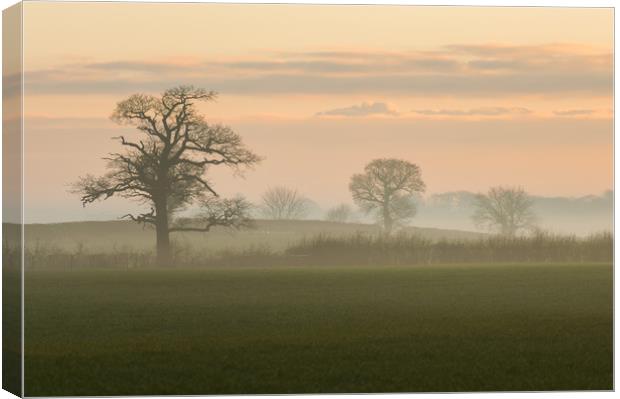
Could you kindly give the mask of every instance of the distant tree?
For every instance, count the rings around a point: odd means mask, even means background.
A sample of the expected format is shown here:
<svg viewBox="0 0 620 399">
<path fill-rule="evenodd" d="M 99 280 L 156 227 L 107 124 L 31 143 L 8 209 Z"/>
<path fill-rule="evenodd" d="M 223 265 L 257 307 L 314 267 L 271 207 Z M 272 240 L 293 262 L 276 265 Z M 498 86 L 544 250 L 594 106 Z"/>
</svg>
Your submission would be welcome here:
<svg viewBox="0 0 620 399">
<path fill-rule="evenodd" d="M 251 205 L 242 198 L 221 199 L 210 182 L 204 176 L 209 167 L 221 165 L 240 171 L 259 162 L 260 158 L 244 146 L 241 137 L 229 127 L 217 124 L 210 124 L 197 112 L 196 103 L 200 101 L 212 101 L 217 93 L 190 86 L 180 86 L 166 91 L 159 97 L 142 94 L 135 94 L 118 103 L 111 118 L 116 122 L 133 126 L 141 133 L 133 142 L 122 136 L 116 138 L 125 149 L 123 153 L 113 153 L 108 156 L 108 172 L 100 177 L 89 175 L 80 178 L 73 186 L 72 191 L 79 194 L 83 205 L 115 196 L 132 199 L 148 206 L 150 211 L 136 215 L 130 214 L 123 216 L 138 223 L 154 225 L 156 232 L 157 259 L 160 265 L 169 265 L 171 260 L 169 233 L 185 231 L 208 231 L 214 226 L 242 227 L 249 223 L 248 212 Z M 196 222 L 201 222 L 198 226 L 181 219 L 174 221 L 173 214 L 193 204 L 199 205 L 201 210 Z"/>
<path fill-rule="evenodd" d="M 333 222 L 337 222 L 344 223 L 348 222 L 352 217 L 353 211 L 350 205 L 345 204 L 341 204 L 328 210 L 326 214 L 325 220 Z"/>
<path fill-rule="evenodd" d="M 480 194 L 476 195 L 474 203 L 475 211 L 472 217 L 477 226 L 499 233 L 504 236 L 513 237 L 520 231 L 525 230 L 530 230 L 535 227 L 536 217 L 532 209 L 533 201 L 523 188 L 519 187 L 505 187 L 499 186 L 490 188 L 487 194 Z"/>
<path fill-rule="evenodd" d="M 309 213 L 312 205 L 312 201 L 302 195 L 295 189 L 288 188 L 283 186 L 269 188 L 262 197 L 262 211 L 265 217 L 270 219 L 283 220 L 302 219 Z"/>
<path fill-rule="evenodd" d="M 362 174 L 352 175 L 349 187 L 354 201 L 363 211 L 369 214 L 373 214 L 382 225 L 386 234 L 390 233 L 396 225 L 405 223 L 416 214 L 416 207 L 414 201 L 414 194 L 425 192 L 425 185 L 421 177 L 421 171 L 417 165 L 404 160 L 394 159 L 376 159 L 367 164 Z"/>
</svg>

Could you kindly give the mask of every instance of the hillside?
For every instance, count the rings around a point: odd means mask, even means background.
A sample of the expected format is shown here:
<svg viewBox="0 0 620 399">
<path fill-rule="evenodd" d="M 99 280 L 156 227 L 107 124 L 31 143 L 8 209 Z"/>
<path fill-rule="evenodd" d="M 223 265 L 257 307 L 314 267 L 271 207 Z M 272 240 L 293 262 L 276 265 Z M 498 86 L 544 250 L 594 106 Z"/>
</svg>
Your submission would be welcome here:
<svg viewBox="0 0 620 399">
<path fill-rule="evenodd" d="M 258 246 L 268 246 L 278 251 L 304 238 L 322 234 L 337 236 L 378 232 L 378 227 L 374 225 L 355 223 L 341 223 L 321 221 L 287 221 L 257 220 L 255 228 L 236 231 L 218 228 L 208 233 L 174 233 L 171 238 L 179 245 L 212 250 L 241 249 Z M 75 250 L 80 248 L 93 251 L 131 249 L 144 250 L 153 248 L 155 237 L 154 229 L 126 221 L 91 221 L 48 224 L 30 224 L 25 227 L 26 245 L 31 248 L 41 247 L 46 248 L 54 247 Z M 429 239 L 473 239 L 482 234 L 465 231 L 428 228 L 409 227 L 405 230 Z M 16 226 L 5 226 L 5 228 L 16 228 Z"/>
</svg>

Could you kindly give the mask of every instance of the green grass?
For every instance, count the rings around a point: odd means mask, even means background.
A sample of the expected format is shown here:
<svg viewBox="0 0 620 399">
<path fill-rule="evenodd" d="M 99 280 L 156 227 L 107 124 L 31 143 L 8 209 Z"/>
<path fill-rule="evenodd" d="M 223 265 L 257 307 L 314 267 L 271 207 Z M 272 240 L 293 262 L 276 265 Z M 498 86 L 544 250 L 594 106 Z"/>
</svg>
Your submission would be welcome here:
<svg viewBox="0 0 620 399">
<path fill-rule="evenodd" d="M 249 268 L 182 270 L 102 270 L 28 271 L 26 275 L 25 378 L 26 396 L 82 395 L 383 392 L 612 389 L 612 265 L 591 264 L 587 265 L 515 265 L 336 268 Z"/>
</svg>

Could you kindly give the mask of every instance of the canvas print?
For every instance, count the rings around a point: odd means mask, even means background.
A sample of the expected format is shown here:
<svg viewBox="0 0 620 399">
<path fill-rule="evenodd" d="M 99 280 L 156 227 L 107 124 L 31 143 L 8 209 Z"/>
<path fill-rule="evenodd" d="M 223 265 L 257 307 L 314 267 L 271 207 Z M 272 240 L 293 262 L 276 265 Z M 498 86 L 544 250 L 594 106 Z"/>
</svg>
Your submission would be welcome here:
<svg viewBox="0 0 620 399">
<path fill-rule="evenodd" d="M 183 395 L 613 390 L 613 8 L 526 7 L 453 7 L 362 5 L 58 2 L 30 1 L 4 11 L 4 134 L 3 239 L 4 389 L 25 396 Z"/>
</svg>

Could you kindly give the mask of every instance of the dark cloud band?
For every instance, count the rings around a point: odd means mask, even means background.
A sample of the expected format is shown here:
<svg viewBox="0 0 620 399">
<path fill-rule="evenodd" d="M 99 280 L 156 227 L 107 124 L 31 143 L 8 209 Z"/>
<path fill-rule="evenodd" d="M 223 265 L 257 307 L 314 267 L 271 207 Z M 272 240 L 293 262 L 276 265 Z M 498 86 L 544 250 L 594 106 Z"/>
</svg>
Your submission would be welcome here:
<svg viewBox="0 0 620 399">
<path fill-rule="evenodd" d="M 516 46 L 443 46 L 434 51 L 416 52 L 339 52 L 276 53 L 266 56 L 232 60 L 208 60 L 192 64 L 133 61 L 122 60 L 110 62 L 73 65 L 48 70 L 28 71 L 25 76 L 27 94 L 78 94 L 123 93 L 138 91 L 157 91 L 182 83 L 189 83 L 229 94 L 250 95 L 273 94 L 376 94 L 422 96 L 500 96 L 523 95 L 563 95 L 577 93 L 582 96 L 611 96 L 613 77 L 611 53 L 603 53 L 577 46 L 564 45 Z"/>
</svg>

